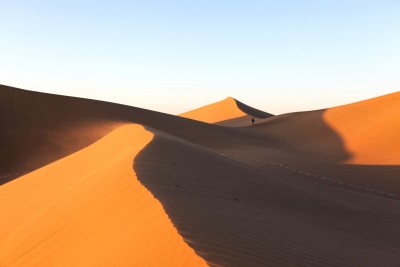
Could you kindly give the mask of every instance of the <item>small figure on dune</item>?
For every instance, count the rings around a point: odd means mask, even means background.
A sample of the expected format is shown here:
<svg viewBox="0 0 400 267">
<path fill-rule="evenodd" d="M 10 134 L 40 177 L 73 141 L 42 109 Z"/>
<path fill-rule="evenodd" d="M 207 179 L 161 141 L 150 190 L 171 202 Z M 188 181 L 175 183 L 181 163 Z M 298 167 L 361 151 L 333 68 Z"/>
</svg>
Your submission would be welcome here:
<svg viewBox="0 0 400 267">
<path fill-rule="evenodd" d="M 252 118 L 252 125 L 255 125 L 255 120 L 256 119 Z"/>
</svg>

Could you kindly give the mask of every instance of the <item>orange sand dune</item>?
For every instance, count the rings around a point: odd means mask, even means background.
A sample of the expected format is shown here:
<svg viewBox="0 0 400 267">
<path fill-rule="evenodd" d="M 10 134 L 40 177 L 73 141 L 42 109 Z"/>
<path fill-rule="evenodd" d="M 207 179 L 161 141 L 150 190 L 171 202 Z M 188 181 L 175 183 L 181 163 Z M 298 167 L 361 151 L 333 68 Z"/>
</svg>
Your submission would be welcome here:
<svg viewBox="0 0 400 267">
<path fill-rule="evenodd" d="M 251 125 L 251 119 L 254 118 L 264 119 L 274 116 L 270 114 L 259 110 L 258 110 L 246 105 L 235 99 L 231 97 L 229 97 L 224 100 L 187 112 L 180 115 L 181 116 L 187 118 L 209 123 L 212 123 L 224 126 L 239 127 L 244 126 Z"/>
<path fill-rule="evenodd" d="M 172 221 L 186 240 L 209 264 L 217 266 L 393 266 L 399 261 L 400 237 L 397 230 L 400 219 L 400 202 L 362 194 L 308 181 L 300 174 L 265 163 L 258 163 L 256 168 L 236 161 L 237 158 L 214 153 L 209 150 L 164 133 L 150 129 L 156 135 L 151 143 L 135 158 L 135 169 L 139 179 L 161 202 Z M 233 149 L 238 154 L 253 148 L 250 146 Z M 261 171 L 263 165 L 269 167 Z"/>
<path fill-rule="evenodd" d="M 255 138 L 256 136 L 264 138 L 266 144 L 253 145 L 239 150 L 227 147 L 220 151 L 224 153 L 236 153 L 243 156 L 243 162 L 262 169 L 269 170 L 269 166 L 262 166 L 245 158 L 257 159 L 272 162 L 277 162 L 309 174 L 317 180 L 322 180 L 316 177 L 327 177 L 334 180 L 330 185 L 338 185 L 350 190 L 362 188 L 362 192 L 372 193 L 377 192 L 383 196 L 390 194 L 400 195 L 400 164 L 400 149 L 397 136 L 400 136 L 400 128 L 396 118 L 400 112 L 399 92 L 361 102 L 324 110 L 301 112 L 280 115 L 269 119 L 264 123 L 242 129 Z M 342 186 L 347 183 L 351 186 Z M 310 179 L 306 174 L 304 178 Z"/>
<path fill-rule="evenodd" d="M 388 95 L 356 103 L 324 110 L 286 114 L 275 117 L 263 124 L 258 126 L 260 131 L 279 139 L 293 147 L 329 161 L 357 164 L 382 165 L 400 165 L 400 143 L 398 139 L 400 132 L 400 126 L 398 122 L 400 117 L 400 93 L 394 93 Z"/>
<path fill-rule="evenodd" d="M 78 152 L 0 187 L 0 213 L 3 217 L 0 221 L 0 266 L 202 266 L 206 264 L 183 240 L 171 223 L 159 202 L 138 181 L 132 168 L 133 160 L 143 147 L 151 141 L 152 134 L 135 125 L 122 126 L 94 144 Z"/>
<path fill-rule="evenodd" d="M 344 106 L 328 109 L 323 118 L 330 127 L 342 138 L 345 148 L 351 156 L 346 162 L 353 164 L 400 165 L 400 92 Z"/>
<path fill-rule="evenodd" d="M 385 109 L 391 101 L 364 105 L 372 119 L 361 119 L 363 102 L 335 109 L 281 115 L 265 119 L 262 124 L 258 118 L 255 127 L 223 127 L 219 126 L 248 126 L 250 116 L 264 116 L 235 100 L 229 99 L 194 112 L 198 117 L 194 120 L 133 107 L 98 101 L 31 92 L 0 85 L 0 123 L 4 129 L 0 133 L 0 212 L 5 219 L 0 220 L 0 266 L 199 266 L 207 264 L 214 266 L 395 266 L 400 262 L 398 225 L 400 221 L 400 201 L 399 165 L 341 164 L 355 158 L 361 162 L 372 158 L 374 148 L 392 141 L 387 130 L 398 131 Z M 359 147 L 352 140 L 357 138 L 348 131 L 357 131 L 346 118 L 359 118 L 361 129 L 369 129 L 376 123 L 385 126 L 367 137 Z M 387 162 L 396 158 L 397 145 L 380 150 Z M 376 143 L 371 141 L 377 136 L 388 137 Z M 392 112 L 397 112 L 397 107 L 391 105 Z"/>
<path fill-rule="evenodd" d="M 223 128 L 201 122 L 185 119 L 175 116 L 138 108 L 99 101 L 40 93 L 0 85 L 0 123 L 3 129 L 0 133 L 0 184 L 8 181 L 20 175 L 43 166 L 77 151 L 91 144 L 115 129 L 123 123 L 131 122 L 155 128 L 201 145 L 219 145 L 224 144 L 226 135 L 234 138 L 237 143 L 242 135 L 227 128 Z M 206 134 L 211 131 L 214 136 L 210 139 Z"/>
</svg>

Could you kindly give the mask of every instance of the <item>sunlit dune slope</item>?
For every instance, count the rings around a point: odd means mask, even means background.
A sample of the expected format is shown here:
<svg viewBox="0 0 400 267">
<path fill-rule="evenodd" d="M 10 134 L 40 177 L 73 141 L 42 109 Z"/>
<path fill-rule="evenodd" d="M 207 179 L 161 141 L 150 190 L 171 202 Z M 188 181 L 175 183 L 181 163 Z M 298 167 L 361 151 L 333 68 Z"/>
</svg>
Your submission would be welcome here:
<svg viewBox="0 0 400 267">
<path fill-rule="evenodd" d="M 400 161 L 400 93 L 395 93 L 343 106 L 323 110 L 286 114 L 274 117 L 266 123 L 257 126 L 258 130 L 263 131 L 266 135 L 273 136 L 297 149 L 331 162 L 340 162 L 352 164 L 387 165 L 399 165 Z"/>
<path fill-rule="evenodd" d="M 209 123 L 213 123 L 225 126 L 245 126 L 251 124 L 251 118 L 256 118 L 263 119 L 268 118 L 274 116 L 270 114 L 256 109 L 246 105 L 235 99 L 231 97 L 229 97 L 223 100 L 200 108 L 181 114 L 180 116 L 191 119 Z"/>
<path fill-rule="evenodd" d="M 324 114 L 323 119 L 342 139 L 345 148 L 351 156 L 346 162 L 354 164 L 395 165 L 400 165 L 400 92 L 352 104 L 329 109 Z"/>
<path fill-rule="evenodd" d="M 143 187 L 137 179 L 133 166 L 134 158 L 152 139 L 152 134 L 137 125 L 123 125 L 94 144 L 78 152 L 17 179 L 0 187 L 0 213 L 3 217 L 0 221 L 0 266 L 133 266 L 202 266 L 206 264 L 183 240 L 168 218 L 161 205 L 148 190 Z"/>
<path fill-rule="evenodd" d="M 363 126 L 369 127 L 389 114 L 382 110 L 390 104 L 369 104 L 360 109 L 364 102 L 333 109 L 289 114 L 267 118 L 262 122 L 256 118 L 256 125 L 247 127 L 226 127 L 138 108 L 99 101 L 31 92 L 0 85 L 0 122 L 2 126 L 0 160 L 0 213 L 4 219 L 0 220 L 0 266 L 198 266 L 207 263 L 216 266 L 376 266 L 395 266 L 399 261 L 400 238 L 397 231 L 400 218 L 399 201 L 385 198 L 384 194 L 360 193 L 359 185 L 388 192 L 392 186 L 398 194 L 397 169 L 391 165 L 390 180 L 376 179 L 376 166 L 358 169 L 347 178 L 332 171 L 343 162 L 349 162 L 357 152 L 350 149 L 345 141 L 347 132 L 353 129 L 347 119 L 370 113 L 374 120 L 365 119 Z M 223 101 L 229 116 L 218 117 L 229 126 L 245 126 L 251 124 L 245 105 L 232 99 Z M 333 186 L 323 179 L 326 175 L 342 182 L 341 187 Z M 369 178 L 359 177 L 362 172 L 372 172 Z M 18 178 L 18 172 L 33 171 Z M 205 115 L 220 114 L 206 109 Z M 388 154 L 395 156 L 395 149 Z M 385 127 L 393 122 L 386 121 Z"/>
</svg>

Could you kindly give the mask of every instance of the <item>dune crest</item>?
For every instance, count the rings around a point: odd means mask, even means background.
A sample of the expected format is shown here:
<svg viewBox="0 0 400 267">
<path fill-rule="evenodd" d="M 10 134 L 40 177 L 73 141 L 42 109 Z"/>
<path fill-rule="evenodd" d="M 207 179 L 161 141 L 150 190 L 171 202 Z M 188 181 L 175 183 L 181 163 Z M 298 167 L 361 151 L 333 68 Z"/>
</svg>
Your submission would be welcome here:
<svg viewBox="0 0 400 267">
<path fill-rule="evenodd" d="M 134 158 L 152 139 L 152 134 L 139 125 L 127 124 L 117 129 L 92 145 L 80 151 L 8 183 L 0 187 L 0 213 L 5 216 L 0 222 L 0 266 L 161 266 L 165 265 L 176 266 L 206 266 L 205 261 L 197 255 L 184 241 L 172 224 L 159 201 L 139 182 L 132 167 Z"/>
</svg>

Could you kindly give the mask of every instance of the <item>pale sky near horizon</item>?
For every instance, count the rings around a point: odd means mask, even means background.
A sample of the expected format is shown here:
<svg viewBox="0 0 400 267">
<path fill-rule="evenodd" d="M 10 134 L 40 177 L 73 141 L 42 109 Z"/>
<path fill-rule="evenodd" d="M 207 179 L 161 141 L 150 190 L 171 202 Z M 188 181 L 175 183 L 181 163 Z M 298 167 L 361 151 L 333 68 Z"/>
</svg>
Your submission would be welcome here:
<svg viewBox="0 0 400 267">
<path fill-rule="evenodd" d="M 36 1 L 0 0 L 0 83 L 25 89 L 104 100 L 175 114 L 232 96 L 249 105 L 276 114 L 329 107 L 400 91 L 400 1 L 376 0 L 308 0 L 256 1 L 252 0 L 156 1 Z"/>
</svg>

